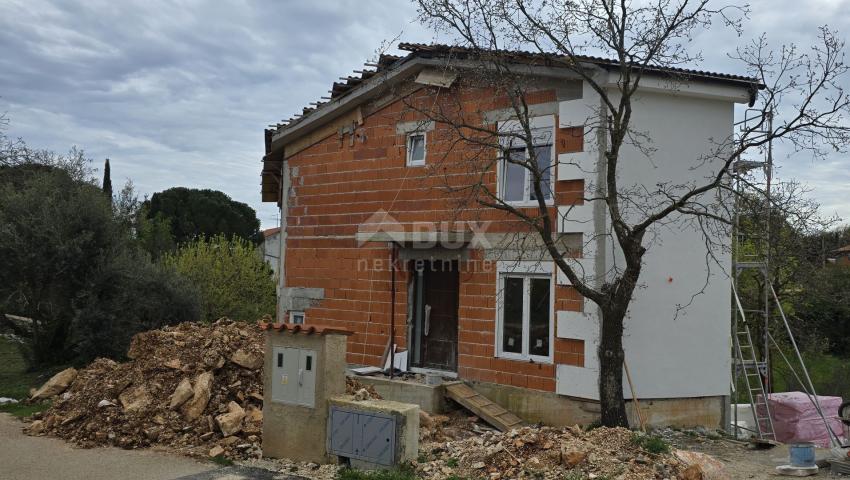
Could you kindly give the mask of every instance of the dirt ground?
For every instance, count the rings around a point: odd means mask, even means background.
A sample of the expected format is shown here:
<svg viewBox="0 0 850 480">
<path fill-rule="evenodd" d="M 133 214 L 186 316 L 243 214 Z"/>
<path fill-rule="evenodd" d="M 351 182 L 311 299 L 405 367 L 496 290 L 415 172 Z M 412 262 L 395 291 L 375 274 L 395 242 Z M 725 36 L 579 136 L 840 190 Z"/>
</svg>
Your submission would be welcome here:
<svg viewBox="0 0 850 480">
<path fill-rule="evenodd" d="M 754 449 L 747 443 L 724 438 L 719 438 L 715 435 L 707 436 L 689 434 L 688 432 L 677 432 L 672 435 L 668 433 L 664 435 L 677 448 L 705 453 L 711 455 L 724 463 L 731 478 L 736 479 L 775 479 L 784 477 L 778 477 L 775 473 L 775 466 L 789 464 L 789 452 L 786 444 L 767 449 Z M 821 469 L 818 475 L 807 478 L 825 478 L 829 477 L 828 469 Z M 828 454 L 828 450 L 819 450 L 816 457 L 820 458 Z"/>
</svg>

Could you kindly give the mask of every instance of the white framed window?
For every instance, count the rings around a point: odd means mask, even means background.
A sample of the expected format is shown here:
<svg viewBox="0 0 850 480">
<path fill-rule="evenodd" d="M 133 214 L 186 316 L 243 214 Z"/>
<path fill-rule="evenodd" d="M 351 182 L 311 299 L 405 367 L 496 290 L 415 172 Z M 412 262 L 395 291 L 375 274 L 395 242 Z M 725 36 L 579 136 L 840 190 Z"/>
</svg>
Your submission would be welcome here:
<svg viewBox="0 0 850 480">
<path fill-rule="evenodd" d="M 511 204 L 533 206 L 537 206 L 537 196 L 533 187 L 534 176 L 531 170 L 515 162 L 529 162 L 534 158 L 541 176 L 541 187 L 544 200 L 548 204 L 553 204 L 554 158 L 554 117 L 539 117 L 529 119 L 532 130 L 532 145 L 530 149 L 522 139 L 514 137 L 505 137 L 505 143 L 502 157 L 500 162 L 498 191 L 501 199 Z M 519 127 L 516 121 L 505 122 L 499 126 L 500 131 L 505 132 L 519 131 Z"/>
<path fill-rule="evenodd" d="M 294 324 L 304 324 L 306 316 L 305 317 L 305 312 L 301 311 L 289 311 L 289 323 Z"/>
<path fill-rule="evenodd" d="M 532 360 L 543 363 L 551 363 L 553 356 L 554 330 L 553 322 L 554 294 L 552 277 L 551 273 L 545 274 L 517 273 L 500 273 L 498 289 L 499 295 L 496 340 L 496 350 L 499 357 L 521 360 Z"/>
<path fill-rule="evenodd" d="M 407 166 L 421 166 L 425 165 L 426 145 L 426 136 L 424 132 L 414 132 L 407 135 L 407 145 L 406 162 Z"/>
</svg>

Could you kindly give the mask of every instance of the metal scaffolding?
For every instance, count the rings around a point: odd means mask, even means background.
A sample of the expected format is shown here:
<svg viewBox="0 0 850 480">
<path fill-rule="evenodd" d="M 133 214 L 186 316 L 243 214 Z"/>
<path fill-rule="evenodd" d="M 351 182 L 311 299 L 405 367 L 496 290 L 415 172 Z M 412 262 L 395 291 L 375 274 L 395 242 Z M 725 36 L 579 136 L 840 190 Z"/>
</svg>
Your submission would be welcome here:
<svg viewBox="0 0 850 480">
<path fill-rule="evenodd" d="M 804 361 L 774 287 L 771 266 L 771 233 L 774 204 L 772 195 L 773 179 L 773 148 L 771 136 L 773 129 L 773 113 L 750 108 L 737 125 L 750 142 L 761 139 L 766 140 L 759 159 L 739 158 L 733 166 L 735 193 L 732 250 L 732 292 L 733 300 L 732 339 L 732 376 L 730 400 L 736 403 L 743 398 L 748 400 L 753 413 L 754 425 L 745 427 L 739 423 L 738 409 L 734 407 L 729 431 L 736 436 L 744 430 L 761 440 L 776 441 L 774 421 L 767 395 L 774 390 L 771 375 L 771 352 L 775 353 L 788 367 L 815 408 L 829 433 L 832 446 L 841 446 L 837 434 L 831 429 L 822 409 Z M 776 340 L 776 335 L 781 335 L 794 352 L 791 360 Z M 757 295 L 741 295 L 741 282 L 750 282 L 750 291 L 757 291 Z M 759 335 L 754 343 L 752 332 L 755 330 Z M 798 374 L 792 359 L 796 363 L 803 375 Z"/>
<path fill-rule="evenodd" d="M 756 423 L 746 429 L 761 439 L 775 440 L 772 417 L 767 400 L 767 393 L 771 390 L 769 330 L 772 300 L 770 293 L 771 186 L 773 164 L 771 143 L 768 139 L 761 159 L 749 159 L 739 158 L 734 165 L 734 225 L 732 251 L 732 291 L 734 303 L 733 308 L 732 333 L 733 348 L 731 397 L 736 403 L 741 400 L 739 393 L 744 389 Z M 769 135 L 772 130 L 773 116 L 751 108 L 745 112 L 744 119 L 737 123 L 741 131 L 750 136 Z M 760 291 L 759 295 L 741 296 L 738 286 L 743 282 L 754 282 Z M 739 425 L 738 411 L 735 407 L 731 426 L 735 434 L 745 427 Z M 753 339 L 753 330 L 760 333 L 758 349 Z"/>
</svg>

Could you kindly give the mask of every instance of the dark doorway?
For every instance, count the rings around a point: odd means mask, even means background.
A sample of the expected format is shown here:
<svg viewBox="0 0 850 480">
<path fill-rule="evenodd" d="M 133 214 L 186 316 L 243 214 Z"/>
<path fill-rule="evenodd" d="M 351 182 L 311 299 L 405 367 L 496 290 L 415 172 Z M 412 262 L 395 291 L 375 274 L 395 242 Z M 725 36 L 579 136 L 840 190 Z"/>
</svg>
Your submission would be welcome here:
<svg viewBox="0 0 850 480">
<path fill-rule="evenodd" d="M 412 353 L 413 357 L 411 363 L 412 367 L 449 371 L 456 371 L 457 361 L 459 284 L 458 261 L 414 261 L 414 299 L 415 303 Z"/>
</svg>

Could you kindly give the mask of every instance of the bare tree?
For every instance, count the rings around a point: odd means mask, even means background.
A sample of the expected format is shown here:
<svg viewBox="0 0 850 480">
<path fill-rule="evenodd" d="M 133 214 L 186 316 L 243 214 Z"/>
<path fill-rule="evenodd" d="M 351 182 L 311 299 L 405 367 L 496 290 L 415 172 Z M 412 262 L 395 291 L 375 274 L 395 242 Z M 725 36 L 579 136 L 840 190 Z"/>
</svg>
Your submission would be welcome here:
<svg viewBox="0 0 850 480">
<path fill-rule="evenodd" d="M 479 179 L 464 187 L 448 181 L 446 186 L 482 206 L 497 209 L 525 223 L 563 274 L 580 294 L 598 305 L 601 315 L 599 396 L 602 408 L 601 420 L 605 426 L 627 426 L 622 377 L 624 359 L 623 342 L 624 321 L 639 280 L 652 228 L 687 217 L 703 230 L 707 242 L 727 234 L 731 213 L 723 208 L 730 194 L 735 162 L 775 141 L 821 156 L 829 149 L 844 150 L 849 133 L 843 117 L 850 111 L 850 100 L 838 83 L 847 68 L 843 62 L 843 41 L 826 27 L 820 29 L 817 44 L 806 53 L 791 45 L 772 52 L 763 36 L 733 55 L 753 78 L 759 114 L 735 136 L 715 141 L 710 152 L 695 151 L 690 161 L 710 168 L 711 173 L 684 184 L 659 183 L 638 188 L 621 184 L 621 156 L 626 146 L 636 147 L 651 159 L 653 152 L 651 140 L 632 123 L 637 95 L 646 76 L 664 74 L 673 83 L 687 81 L 687 75 L 675 78 L 676 67 L 698 65 L 702 56 L 689 50 L 692 36 L 719 23 L 740 33 L 741 19 L 747 15 L 747 6 L 711 7 L 707 1 L 663 0 L 636 2 L 601 0 L 551 1 L 515 0 L 418 0 L 420 20 L 435 30 L 453 36 L 459 48 L 449 48 L 455 68 L 461 68 L 466 88 L 488 87 L 507 97 L 518 127 L 503 131 L 465 114 L 460 104 L 446 100 L 408 103 L 431 120 L 451 125 L 455 143 L 467 146 L 465 159 L 448 152 L 445 160 L 473 165 Z M 571 259 L 575 254 L 560 241 L 551 207 L 546 202 L 550 165 L 538 162 L 528 97 L 533 80 L 529 78 L 535 61 L 542 59 L 550 66 L 564 68 L 593 89 L 601 100 L 597 117 L 589 117 L 586 131 L 595 132 L 603 146 L 598 185 L 586 186 L 585 201 L 602 201 L 610 224 L 609 243 L 621 253 L 623 264 L 605 273 L 604 279 L 588 278 Z M 529 171 L 534 209 L 520 208 L 502 199 L 486 178 L 498 161 Z M 590 61 L 589 54 L 611 58 L 603 81 L 598 61 Z M 518 144 L 530 153 L 526 156 L 510 155 Z M 617 79 L 613 89 L 606 81 L 612 71 Z"/>
<path fill-rule="evenodd" d="M 22 138 L 10 138 L 5 132 L 10 122 L 8 117 L 4 112 L 0 117 L 0 167 L 17 167 L 29 165 L 35 165 L 65 170 L 73 179 L 90 183 L 94 182 L 92 175 L 94 171 L 91 166 L 91 160 L 87 158 L 84 151 L 75 146 L 70 149 L 67 154 L 62 155 L 49 150 L 32 148 Z"/>
</svg>

